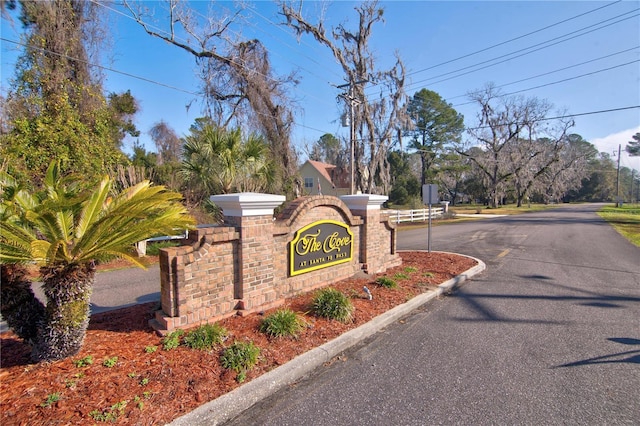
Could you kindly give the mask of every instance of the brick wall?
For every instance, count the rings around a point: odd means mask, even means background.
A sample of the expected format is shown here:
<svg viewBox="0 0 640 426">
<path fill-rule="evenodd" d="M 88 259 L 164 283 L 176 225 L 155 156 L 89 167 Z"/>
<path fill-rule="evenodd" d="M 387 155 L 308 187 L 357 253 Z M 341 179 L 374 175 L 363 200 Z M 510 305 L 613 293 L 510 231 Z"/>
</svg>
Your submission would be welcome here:
<svg viewBox="0 0 640 426">
<path fill-rule="evenodd" d="M 367 196 L 348 196 L 351 209 L 341 199 L 330 196 L 312 196 L 299 198 L 289 203 L 277 218 L 273 218 L 273 209 L 284 200 L 263 194 L 232 194 L 211 197 L 224 210 L 225 225 L 200 228 L 190 232 L 187 245 L 160 250 L 161 285 L 161 309 L 150 324 L 162 334 L 177 328 L 188 328 L 236 314 L 245 315 L 281 305 L 288 296 L 322 287 L 349 277 L 362 270 L 371 273 L 382 272 L 388 268 L 400 264 L 401 260 L 395 252 L 395 227 L 379 210 L 380 198 L 366 204 Z M 331 220 L 348 225 L 353 237 L 353 256 L 352 261 L 289 277 L 289 245 L 298 230 L 320 220 Z"/>
</svg>

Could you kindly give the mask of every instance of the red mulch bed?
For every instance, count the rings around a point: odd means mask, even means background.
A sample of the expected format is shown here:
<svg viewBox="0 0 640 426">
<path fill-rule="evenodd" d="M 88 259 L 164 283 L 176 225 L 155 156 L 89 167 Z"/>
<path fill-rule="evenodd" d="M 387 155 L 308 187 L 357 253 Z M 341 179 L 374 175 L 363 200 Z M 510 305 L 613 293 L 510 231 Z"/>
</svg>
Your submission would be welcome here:
<svg viewBox="0 0 640 426">
<path fill-rule="evenodd" d="M 193 350 L 183 346 L 169 351 L 163 350 L 161 339 L 147 324 L 157 306 L 155 302 L 92 316 L 83 348 L 76 357 L 51 363 L 33 364 L 29 361 L 30 348 L 10 332 L 0 334 L 0 422 L 5 425 L 95 424 L 101 422 L 96 413 L 115 423 L 141 425 L 164 424 L 237 387 L 236 374 L 222 367 L 219 358 L 222 348 L 210 351 Z M 301 314 L 310 325 L 297 339 L 270 339 L 258 331 L 262 315 L 234 316 L 220 322 L 229 332 L 228 344 L 236 340 L 251 340 L 262 350 L 259 364 L 247 374 L 247 382 L 326 342 L 423 292 L 463 272 L 477 264 L 474 260 L 453 254 L 417 252 L 402 252 L 403 265 L 378 276 L 393 276 L 400 273 L 407 275 L 406 279 L 396 279 L 399 285 L 397 289 L 386 289 L 375 284 L 375 279 L 350 279 L 332 285 L 350 296 L 355 307 L 354 322 L 345 324 L 308 315 L 312 294 L 304 294 L 288 300 L 284 305 Z M 93 365 L 78 367 L 73 362 L 89 355 L 93 357 Z M 103 360 L 117 356 L 117 364 L 112 367 L 103 366 Z M 366 285 L 372 291 L 373 301 L 366 300 L 362 288 Z M 144 348 L 157 346 L 156 352 L 148 353 Z"/>
</svg>

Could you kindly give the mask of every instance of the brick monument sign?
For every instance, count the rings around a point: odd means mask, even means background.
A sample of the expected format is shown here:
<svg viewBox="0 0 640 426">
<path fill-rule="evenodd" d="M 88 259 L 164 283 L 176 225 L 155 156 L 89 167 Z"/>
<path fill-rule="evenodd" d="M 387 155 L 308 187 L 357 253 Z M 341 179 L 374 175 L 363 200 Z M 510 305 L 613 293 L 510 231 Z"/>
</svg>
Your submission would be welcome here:
<svg viewBox="0 0 640 426">
<path fill-rule="evenodd" d="M 381 211 L 380 206 L 388 197 L 378 195 L 316 196 L 301 197 L 293 201 L 274 219 L 274 209 L 285 201 L 285 196 L 251 193 L 215 195 L 210 198 L 223 210 L 224 221 L 222 225 L 202 227 L 190 232 L 187 245 L 160 250 L 161 289 L 161 308 L 151 322 L 153 327 L 161 333 L 211 322 L 236 314 L 246 315 L 282 305 L 287 297 L 329 285 L 352 276 L 358 272 L 379 273 L 402 263 L 396 251 L 396 228 Z"/>
</svg>

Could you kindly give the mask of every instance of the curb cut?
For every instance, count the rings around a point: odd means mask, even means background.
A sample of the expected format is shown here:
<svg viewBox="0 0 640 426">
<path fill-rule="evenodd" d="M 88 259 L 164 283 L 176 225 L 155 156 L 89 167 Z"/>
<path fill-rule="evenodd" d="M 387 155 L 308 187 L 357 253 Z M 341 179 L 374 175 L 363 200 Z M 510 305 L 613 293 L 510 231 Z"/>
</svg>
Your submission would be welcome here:
<svg viewBox="0 0 640 426">
<path fill-rule="evenodd" d="M 435 298 L 450 291 L 472 277 L 486 269 L 485 263 L 476 258 L 457 254 L 478 261 L 477 265 L 457 276 L 439 285 L 437 289 L 417 296 L 407 302 L 392 309 L 376 317 L 369 322 L 347 332 L 329 342 L 311 350 L 241 386 L 228 393 L 221 396 L 172 421 L 168 426 L 176 426 L 217 425 L 232 419 L 261 400 L 298 380 L 342 352 L 410 313 L 418 307 Z"/>
</svg>

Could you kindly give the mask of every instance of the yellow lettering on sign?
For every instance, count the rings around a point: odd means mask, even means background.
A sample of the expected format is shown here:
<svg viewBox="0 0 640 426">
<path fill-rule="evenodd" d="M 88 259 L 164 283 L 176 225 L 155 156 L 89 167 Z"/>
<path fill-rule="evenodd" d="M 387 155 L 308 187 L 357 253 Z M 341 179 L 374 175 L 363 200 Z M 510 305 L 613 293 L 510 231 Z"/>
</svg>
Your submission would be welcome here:
<svg viewBox="0 0 640 426">
<path fill-rule="evenodd" d="M 340 252 L 343 247 L 350 245 L 351 241 L 351 237 L 347 236 L 340 238 L 338 232 L 334 232 L 334 233 L 327 237 L 324 242 L 323 249 L 325 253 L 330 253 L 334 251 Z"/>
<path fill-rule="evenodd" d="M 345 224 L 330 220 L 321 220 L 304 227 L 297 232 L 295 238 L 290 242 L 289 249 L 290 274 L 292 276 L 341 263 L 347 262 L 352 259 L 353 241 L 353 235 Z"/>
<path fill-rule="evenodd" d="M 319 251 L 322 247 L 322 243 L 318 242 L 317 239 L 321 231 L 319 229 L 318 232 L 314 234 L 309 234 L 302 236 L 296 245 L 296 252 L 298 255 L 302 255 Z"/>
</svg>

